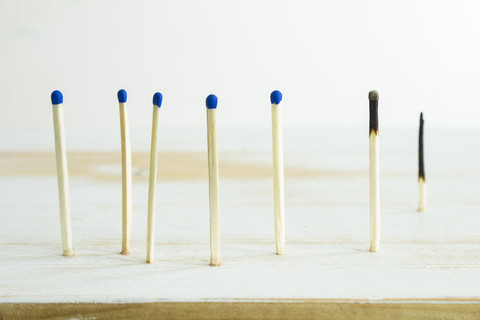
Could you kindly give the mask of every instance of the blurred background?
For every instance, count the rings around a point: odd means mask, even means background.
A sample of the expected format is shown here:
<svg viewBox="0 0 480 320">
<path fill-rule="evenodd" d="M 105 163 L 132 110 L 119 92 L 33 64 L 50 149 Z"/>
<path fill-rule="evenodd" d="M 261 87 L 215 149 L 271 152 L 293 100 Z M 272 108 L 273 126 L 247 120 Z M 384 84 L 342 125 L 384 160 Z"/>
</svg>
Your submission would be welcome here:
<svg viewBox="0 0 480 320">
<path fill-rule="evenodd" d="M 380 94 L 380 130 L 397 126 L 417 126 L 419 112 L 424 111 L 427 126 L 470 127 L 479 125 L 480 51 L 480 3 L 476 1 L 277 1 L 219 1 L 168 0 L 160 1 L 87 0 L 51 1 L 1 0 L 0 5 L 0 43 L 1 149 L 53 149 L 50 93 L 57 88 L 64 93 L 65 120 L 68 148 L 119 148 L 119 119 L 116 93 L 121 87 L 128 91 L 128 109 L 133 140 L 137 135 L 140 143 L 132 147 L 148 150 L 151 122 L 152 94 L 161 91 L 164 97 L 161 115 L 161 126 L 169 136 L 164 139 L 177 144 L 183 132 L 190 132 L 193 140 L 205 126 L 205 97 L 212 92 L 219 97 L 218 124 L 226 130 L 270 130 L 270 93 L 274 89 L 282 90 L 285 128 L 324 128 L 344 126 L 362 128 L 366 133 L 368 126 L 368 91 L 375 88 Z"/>
</svg>

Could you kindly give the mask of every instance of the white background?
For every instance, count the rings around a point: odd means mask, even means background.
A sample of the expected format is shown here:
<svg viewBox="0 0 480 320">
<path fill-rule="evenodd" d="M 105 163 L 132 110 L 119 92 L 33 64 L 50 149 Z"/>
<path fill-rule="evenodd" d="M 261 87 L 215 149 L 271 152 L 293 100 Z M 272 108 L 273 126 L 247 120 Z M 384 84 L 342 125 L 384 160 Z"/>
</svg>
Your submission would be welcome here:
<svg viewBox="0 0 480 320">
<path fill-rule="evenodd" d="M 270 92 L 276 88 L 282 91 L 286 126 L 368 126 L 368 91 L 375 88 L 380 94 L 380 125 L 417 125 L 419 111 L 424 111 L 427 124 L 434 126 L 463 126 L 480 124 L 479 100 L 480 96 L 480 6 L 478 1 L 197 1 L 190 0 L 144 1 L 48 1 L 1 0 L 0 5 L 0 84 L 1 108 L 0 125 L 2 129 L 52 129 L 50 94 L 55 88 L 64 92 L 66 129 L 103 130 L 117 134 L 119 125 L 116 92 L 121 88 L 128 90 L 128 104 L 131 127 L 148 131 L 151 124 L 151 99 L 155 90 L 164 93 L 164 103 L 161 114 L 163 127 L 205 127 L 205 97 L 212 92 L 219 97 L 219 125 L 225 127 L 250 126 L 270 126 Z"/>
</svg>

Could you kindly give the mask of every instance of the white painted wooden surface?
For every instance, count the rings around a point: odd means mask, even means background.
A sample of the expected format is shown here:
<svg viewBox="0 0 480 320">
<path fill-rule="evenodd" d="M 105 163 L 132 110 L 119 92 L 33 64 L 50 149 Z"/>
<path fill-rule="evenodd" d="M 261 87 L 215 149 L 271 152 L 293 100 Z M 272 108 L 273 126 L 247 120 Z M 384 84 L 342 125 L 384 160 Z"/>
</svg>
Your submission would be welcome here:
<svg viewBox="0 0 480 320">
<path fill-rule="evenodd" d="M 285 158 L 286 243 L 289 251 L 283 256 L 275 255 L 272 221 L 271 177 L 222 179 L 222 161 L 271 165 L 271 152 L 220 153 L 220 192 L 223 265 L 217 268 L 209 267 L 209 226 L 208 183 L 206 179 L 165 181 L 159 176 L 157 191 L 155 264 L 145 264 L 145 249 L 148 182 L 133 183 L 133 215 L 131 255 L 120 255 L 118 245 L 121 238 L 121 179 L 116 183 L 76 176 L 70 177 L 73 239 L 76 255 L 70 258 L 61 256 L 60 231 L 58 227 L 58 196 L 55 176 L 17 176 L 4 174 L 0 178 L 0 223 L 0 299 L 5 302 L 85 302 L 278 300 L 307 299 L 478 299 L 480 294 L 480 154 L 476 150 L 456 145 L 458 139 L 437 141 L 427 135 L 426 147 L 429 182 L 429 207 L 425 213 L 416 212 L 418 204 L 416 146 L 404 147 L 409 140 L 384 130 L 381 143 L 382 247 L 380 252 L 369 253 L 368 143 L 365 136 L 351 145 L 337 135 L 333 138 L 346 142 L 343 146 L 319 146 L 317 151 L 289 151 L 287 142 Z M 302 177 L 290 174 L 292 166 L 317 170 L 318 174 Z M 116 165 L 91 168 L 99 172 L 121 172 L 120 156 Z M 471 147 L 480 136 L 478 132 L 465 138 L 465 145 Z M 133 164 L 133 174 L 148 176 L 148 170 Z M 309 139 L 329 140 L 318 132 Z M 159 166 L 174 165 L 163 161 L 159 153 Z M 415 141 L 416 132 L 412 132 L 410 140 Z M 18 165 L 35 163 L 30 160 Z"/>
</svg>

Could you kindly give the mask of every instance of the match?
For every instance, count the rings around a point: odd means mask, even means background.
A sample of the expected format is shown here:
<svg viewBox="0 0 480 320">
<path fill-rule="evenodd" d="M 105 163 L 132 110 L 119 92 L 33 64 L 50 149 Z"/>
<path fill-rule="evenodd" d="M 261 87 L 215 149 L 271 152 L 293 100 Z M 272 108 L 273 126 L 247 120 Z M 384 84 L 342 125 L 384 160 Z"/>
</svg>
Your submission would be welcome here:
<svg viewBox="0 0 480 320">
<path fill-rule="evenodd" d="M 373 90 L 369 92 L 370 129 L 369 132 L 369 174 L 370 196 L 370 252 L 377 252 L 379 248 L 381 233 L 380 206 L 380 197 L 379 193 L 380 189 L 379 176 L 379 153 L 378 106 L 379 97 L 378 92 Z"/>
<path fill-rule="evenodd" d="M 153 97 L 153 105 L 152 130 L 150 156 L 149 182 L 148 201 L 147 230 L 147 248 L 146 263 L 154 263 L 154 221 L 155 199 L 155 191 L 157 175 L 157 151 L 158 129 L 158 113 L 162 103 L 163 98 L 161 93 L 156 92 Z"/>
<path fill-rule="evenodd" d="M 126 255 L 130 252 L 131 231 L 132 215 L 132 204 L 131 200 L 132 180 L 131 157 L 131 150 L 129 136 L 129 132 L 128 117 L 126 108 L 127 94 L 125 90 L 122 89 L 118 91 L 117 95 L 119 103 L 120 119 L 121 146 L 122 158 L 122 249 L 121 254 Z"/>
<path fill-rule="evenodd" d="M 65 141 L 63 113 L 63 96 L 61 92 L 57 90 L 54 90 L 51 95 L 53 114 L 54 132 L 57 176 L 59 199 L 60 218 L 62 243 L 64 256 L 74 256 L 74 252 L 72 246 L 71 217 L 70 210 L 69 185 L 68 172 Z"/>
<path fill-rule="evenodd" d="M 424 138 L 423 140 L 424 132 L 424 125 L 423 112 L 420 113 L 419 134 L 419 142 L 418 161 L 419 169 L 418 174 L 419 196 L 419 200 L 418 211 L 423 213 L 426 209 L 426 182 L 425 178 L 424 159 Z"/>
<path fill-rule="evenodd" d="M 281 109 L 278 107 L 282 99 L 282 95 L 280 91 L 276 90 L 270 94 L 272 117 L 272 135 L 273 145 L 272 149 L 273 157 L 273 174 L 274 196 L 274 210 L 275 234 L 276 254 L 281 255 L 285 254 L 285 224 L 284 201 L 284 171 L 283 148 L 282 119 Z"/>
<path fill-rule="evenodd" d="M 218 100 L 215 95 L 211 94 L 206 98 L 207 116 L 207 130 L 208 152 L 208 164 L 209 186 L 210 235 L 210 249 L 211 253 L 210 266 L 220 266 L 222 262 L 220 251 L 220 236 L 219 213 L 219 173 L 218 160 L 217 137 L 216 111 Z"/>
</svg>

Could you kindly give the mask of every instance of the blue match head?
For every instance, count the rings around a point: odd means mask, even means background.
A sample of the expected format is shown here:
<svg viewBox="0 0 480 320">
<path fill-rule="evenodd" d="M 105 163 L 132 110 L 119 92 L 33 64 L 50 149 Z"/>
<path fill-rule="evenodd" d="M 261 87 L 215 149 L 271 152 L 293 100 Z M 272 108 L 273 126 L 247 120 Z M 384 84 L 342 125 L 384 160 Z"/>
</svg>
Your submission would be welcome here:
<svg viewBox="0 0 480 320">
<path fill-rule="evenodd" d="M 153 97 L 153 105 L 158 106 L 160 108 L 162 103 L 163 97 L 161 93 L 157 92 L 156 92 Z"/>
<path fill-rule="evenodd" d="M 278 105 L 282 100 L 282 93 L 280 91 L 276 90 L 271 93 L 270 98 L 272 104 L 276 104 Z"/>
<path fill-rule="evenodd" d="M 119 103 L 126 103 L 127 99 L 127 92 L 123 89 L 122 89 L 118 91 L 117 95 Z"/>
<path fill-rule="evenodd" d="M 52 92 L 51 97 L 52 105 L 56 105 L 64 103 L 63 102 L 63 97 L 62 93 L 58 90 L 56 90 Z"/>
<path fill-rule="evenodd" d="M 206 99 L 206 107 L 209 109 L 216 109 L 217 107 L 218 99 L 216 95 L 212 94 L 210 94 Z"/>
</svg>

